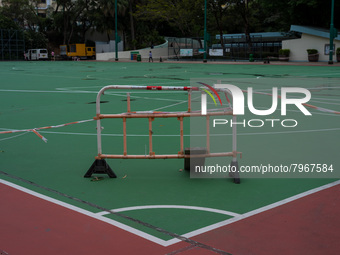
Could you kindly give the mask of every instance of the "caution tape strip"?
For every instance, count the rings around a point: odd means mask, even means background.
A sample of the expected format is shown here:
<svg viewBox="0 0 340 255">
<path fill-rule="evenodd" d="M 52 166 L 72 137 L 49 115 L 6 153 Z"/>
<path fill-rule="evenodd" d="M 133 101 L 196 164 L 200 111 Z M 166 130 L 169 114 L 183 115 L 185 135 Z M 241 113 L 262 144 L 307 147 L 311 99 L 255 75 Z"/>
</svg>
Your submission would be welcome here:
<svg viewBox="0 0 340 255">
<path fill-rule="evenodd" d="M 45 142 L 47 142 L 47 139 L 38 132 L 38 130 L 44 130 L 48 129 L 57 128 L 63 127 L 75 124 L 79 124 L 87 122 L 94 121 L 94 119 L 87 119 L 89 120 L 84 120 L 67 123 L 58 125 L 41 127 L 37 128 L 29 129 L 16 130 L 0 131 L 0 134 L 6 134 L 22 132 L 32 132 L 34 133 Z"/>
</svg>

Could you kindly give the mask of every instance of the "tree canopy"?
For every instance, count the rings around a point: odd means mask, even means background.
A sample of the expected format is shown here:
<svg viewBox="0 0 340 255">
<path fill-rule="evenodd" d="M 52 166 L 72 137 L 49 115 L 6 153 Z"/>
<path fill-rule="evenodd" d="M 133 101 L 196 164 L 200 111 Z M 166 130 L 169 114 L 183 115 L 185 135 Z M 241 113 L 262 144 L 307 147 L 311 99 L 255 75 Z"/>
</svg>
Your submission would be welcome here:
<svg viewBox="0 0 340 255">
<path fill-rule="evenodd" d="M 9 29 L 24 29 L 32 40 L 37 40 L 37 36 L 43 36 L 45 40 L 39 40 L 39 44 L 49 43 L 55 45 L 80 42 L 85 42 L 85 33 L 91 28 L 107 35 L 107 40 L 114 39 L 110 37 L 115 26 L 115 0 L 56 0 L 56 8 L 48 10 L 45 18 L 38 15 L 37 7 L 41 0 L 3 0 L 0 9 L 0 28 Z M 331 1 L 316 0 L 207 0 L 207 24 L 209 34 L 245 33 L 246 35 L 252 32 L 289 31 L 291 24 L 329 28 L 330 24 Z M 124 41 L 125 49 L 133 49 L 141 47 L 145 47 L 162 42 L 162 36 L 187 37 L 203 37 L 204 29 L 204 0 L 117 0 L 118 28 L 120 35 Z M 340 21 L 335 14 L 334 26 L 340 28 Z M 335 13 L 340 12 L 340 4 L 338 0 L 335 4 Z"/>
</svg>

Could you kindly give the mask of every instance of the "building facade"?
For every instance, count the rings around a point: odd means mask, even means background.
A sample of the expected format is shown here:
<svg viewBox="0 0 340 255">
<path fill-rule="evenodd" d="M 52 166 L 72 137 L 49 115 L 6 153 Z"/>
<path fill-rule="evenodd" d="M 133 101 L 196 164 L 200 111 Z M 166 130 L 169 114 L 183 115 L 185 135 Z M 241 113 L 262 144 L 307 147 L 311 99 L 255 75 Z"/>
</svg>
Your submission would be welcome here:
<svg viewBox="0 0 340 255">
<path fill-rule="evenodd" d="M 297 39 L 287 40 L 282 40 L 282 49 L 290 49 L 290 55 L 289 57 L 290 61 L 308 61 L 307 49 L 316 49 L 319 54 L 319 61 L 325 62 L 329 60 L 329 56 L 330 36 L 329 30 L 325 29 L 316 28 L 303 26 L 292 25 L 290 30 L 292 31 L 301 33 L 301 38 Z M 333 56 L 333 61 L 337 59 L 335 54 L 336 48 L 340 48 L 340 37 L 338 33 L 338 36 L 334 39 L 333 44 L 334 49 Z"/>
</svg>

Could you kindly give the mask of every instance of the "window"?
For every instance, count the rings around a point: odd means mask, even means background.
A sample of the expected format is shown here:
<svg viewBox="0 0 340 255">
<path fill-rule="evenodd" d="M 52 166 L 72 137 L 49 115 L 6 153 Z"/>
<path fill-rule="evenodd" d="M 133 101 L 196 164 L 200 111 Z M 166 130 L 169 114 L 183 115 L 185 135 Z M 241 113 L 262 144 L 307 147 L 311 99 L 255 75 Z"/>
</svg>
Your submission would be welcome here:
<svg viewBox="0 0 340 255">
<path fill-rule="evenodd" d="M 77 50 L 76 49 L 76 45 L 70 45 L 70 52 L 76 52 Z"/>
</svg>

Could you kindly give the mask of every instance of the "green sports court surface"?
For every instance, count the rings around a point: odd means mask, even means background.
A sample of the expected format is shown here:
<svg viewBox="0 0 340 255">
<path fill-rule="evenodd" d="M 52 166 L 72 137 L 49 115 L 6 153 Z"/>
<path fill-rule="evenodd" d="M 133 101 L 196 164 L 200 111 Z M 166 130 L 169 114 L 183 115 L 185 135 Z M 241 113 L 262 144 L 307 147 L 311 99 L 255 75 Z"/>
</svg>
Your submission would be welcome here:
<svg viewBox="0 0 340 255">
<path fill-rule="evenodd" d="M 112 179 L 105 175 L 96 175 L 91 178 L 82 178 L 93 162 L 97 152 L 95 121 L 42 130 L 38 132 L 49 141 L 46 143 L 34 133 L 28 131 L 0 135 L 0 177 L 3 183 L 10 183 L 64 203 L 78 211 L 88 213 L 92 216 L 159 244 L 167 246 L 180 241 L 167 233 L 173 233 L 190 238 L 200 233 L 217 228 L 245 214 L 339 180 L 340 164 L 340 115 L 311 108 L 312 116 L 304 116 L 296 107 L 290 106 L 286 118 L 298 120 L 298 126 L 291 128 L 266 125 L 258 128 L 238 127 L 238 151 L 242 152 L 242 158 L 238 159 L 239 164 L 246 166 L 266 164 L 278 165 L 303 164 L 325 164 L 332 167 L 332 173 L 321 173 L 317 174 L 303 173 L 297 176 L 292 175 L 273 178 L 258 176 L 254 178 L 241 177 L 241 184 L 234 184 L 231 178 L 191 179 L 189 172 L 184 170 L 184 159 L 107 159 L 108 164 L 119 177 Z M 313 95 L 308 104 L 340 112 L 340 66 L 255 65 L 163 63 L 86 62 L 61 62 L 0 62 L 0 131 L 25 130 L 86 120 L 92 120 L 95 115 L 95 103 L 97 91 L 107 85 L 194 86 L 199 79 L 213 83 L 217 80 L 243 88 L 253 87 L 255 91 L 271 93 L 272 87 L 300 87 L 309 89 Z M 101 108 L 103 113 L 120 113 L 126 111 L 126 92 L 131 92 L 131 111 L 177 111 L 186 110 L 186 93 L 166 91 L 111 91 L 101 98 Z M 153 140 L 155 153 L 177 153 L 179 149 L 179 125 L 177 120 L 158 118 L 153 123 Z M 148 145 L 148 123 L 146 119 L 132 119 L 127 122 L 128 152 L 132 154 L 144 154 Z M 122 120 L 102 120 L 103 132 L 103 152 L 115 154 L 123 154 Z M 254 105 L 269 107 L 272 98 L 264 95 L 254 95 Z M 190 120 L 185 120 L 185 146 L 190 147 Z M 115 215 L 99 209 L 99 207 L 120 212 Z M 271 118 L 282 119 L 279 109 Z M 226 135 L 232 131 L 225 128 Z M 166 231 L 157 231 L 156 226 Z M 248 112 L 244 118 L 251 118 Z"/>
</svg>

